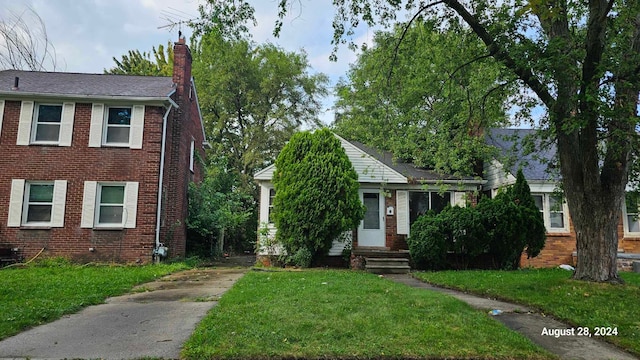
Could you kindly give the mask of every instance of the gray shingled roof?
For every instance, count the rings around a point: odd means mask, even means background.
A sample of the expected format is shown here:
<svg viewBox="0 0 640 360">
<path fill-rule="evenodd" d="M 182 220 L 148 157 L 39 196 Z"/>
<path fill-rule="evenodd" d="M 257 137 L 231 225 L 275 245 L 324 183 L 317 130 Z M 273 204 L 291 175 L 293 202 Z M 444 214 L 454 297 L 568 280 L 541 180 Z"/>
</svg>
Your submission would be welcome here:
<svg viewBox="0 0 640 360">
<path fill-rule="evenodd" d="M 54 95 L 75 96 L 139 98 L 165 98 L 174 88 L 172 77 L 143 76 L 75 73 L 53 72 L 42 72 L 11 70 L 0 71 L 0 96 L 14 96 L 22 94 Z M 19 77 L 19 90 L 13 90 L 15 77 Z"/>
<path fill-rule="evenodd" d="M 535 137 L 537 130 L 531 129 L 491 129 L 486 132 L 485 138 L 488 144 L 496 147 L 499 151 L 499 156 L 498 160 L 508 165 L 511 173 L 515 176 L 517 172 L 518 168 L 522 167 L 523 173 L 527 180 L 555 180 L 559 179 L 558 174 L 548 172 L 548 163 L 554 160 L 556 153 L 556 149 L 555 144 L 543 144 L 541 140 Z M 527 143 L 535 149 L 535 152 L 530 153 L 524 149 Z"/>
<path fill-rule="evenodd" d="M 474 177 L 458 177 L 451 175 L 446 175 L 440 174 L 432 170 L 418 167 L 413 164 L 395 160 L 392 153 L 375 149 L 356 141 L 351 141 L 344 139 L 384 164 L 411 180 L 418 181 L 431 181 L 454 180 L 474 180 Z"/>
</svg>

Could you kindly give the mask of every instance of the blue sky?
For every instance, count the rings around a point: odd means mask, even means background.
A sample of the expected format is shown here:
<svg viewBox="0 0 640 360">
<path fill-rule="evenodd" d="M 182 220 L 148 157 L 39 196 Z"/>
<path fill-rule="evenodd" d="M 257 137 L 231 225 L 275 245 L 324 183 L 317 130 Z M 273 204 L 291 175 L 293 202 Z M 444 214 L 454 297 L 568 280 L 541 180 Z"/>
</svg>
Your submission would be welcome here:
<svg viewBox="0 0 640 360">
<path fill-rule="evenodd" d="M 4 19 L 9 12 L 20 13 L 28 6 L 34 9 L 44 21 L 49 38 L 55 47 L 58 61 L 57 71 L 99 73 L 114 65 L 113 57 L 119 58 L 129 50 L 149 51 L 154 46 L 177 40 L 178 29 L 158 28 L 168 24 L 167 16 L 179 21 L 197 17 L 198 0 L 14 0 L 0 4 L 0 17 Z M 279 39 L 272 36 L 273 26 L 277 16 L 277 0 L 253 0 L 258 26 L 251 29 L 253 40 L 259 43 L 270 41 L 289 51 L 306 51 L 313 72 L 322 72 L 328 75 L 334 85 L 340 77 L 345 75 L 351 62 L 356 59 L 356 55 L 345 47 L 340 48 L 337 62 L 330 62 L 332 29 L 331 25 L 334 9 L 330 0 L 310 0 L 294 1 L 290 16 L 284 20 L 283 30 Z M 373 29 L 362 28 L 356 35 L 357 42 L 369 42 L 373 37 Z M 332 122 L 333 112 L 329 109 L 321 118 L 326 123 Z M 335 98 L 329 97 L 324 102 L 326 108 L 330 107 Z M 192 33 L 187 26 L 181 29 L 189 37 Z"/>
</svg>

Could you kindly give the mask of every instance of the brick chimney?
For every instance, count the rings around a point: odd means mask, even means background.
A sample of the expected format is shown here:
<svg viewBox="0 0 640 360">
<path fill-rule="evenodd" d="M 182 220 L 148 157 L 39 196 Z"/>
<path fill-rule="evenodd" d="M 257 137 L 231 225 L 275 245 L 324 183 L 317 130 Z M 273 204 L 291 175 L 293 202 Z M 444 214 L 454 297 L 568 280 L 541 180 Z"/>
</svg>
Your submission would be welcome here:
<svg viewBox="0 0 640 360">
<path fill-rule="evenodd" d="M 174 45 L 174 56 L 173 77 L 173 81 L 176 85 L 177 99 L 179 104 L 184 100 L 184 96 L 189 96 L 190 86 L 192 59 L 189 47 L 186 45 L 185 38 L 181 37 Z"/>
</svg>

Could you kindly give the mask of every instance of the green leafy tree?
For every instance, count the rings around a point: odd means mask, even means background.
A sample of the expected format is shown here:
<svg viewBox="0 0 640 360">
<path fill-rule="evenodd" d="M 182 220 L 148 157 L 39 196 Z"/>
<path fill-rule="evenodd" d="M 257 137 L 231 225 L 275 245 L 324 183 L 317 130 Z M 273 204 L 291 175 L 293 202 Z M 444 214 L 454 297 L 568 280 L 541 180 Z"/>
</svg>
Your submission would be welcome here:
<svg viewBox="0 0 640 360">
<path fill-rule="evenodd" d="M 392 32 L 376 32 L 373 47 L 362 50 L 348 74 L 348 79 L 338 84 L 337 93 L 335 131 L 344 137 L 393 152 L 396 157 L 446 173 L 470 174 L 480 172 L 473 166 L 491 150 L 479 133 L 485 128 L 501 127 L 508 123 L 504 108 L 513 84 L 503 73 L 504 69 L 494 60 L 485 56 L 484 46 L 471 32 L 460 24 L 444 29 L 434 21 L 419 21 L 407 27 L 397 26 Z"/>
<path fill-rule="evenodd" d="M 114 57 L 112 58 L 116 64 L 113 68 L 104 70 L 104 74 L 123 74 L 132 75 L 155 76 L 172 76 L 173 72 L 173 47 L 170 40 L 165 48 L 161 43 L 157 48 L 153 46 L 151 52 L 141 52 L 138 50 L 129 50 L 128 54 L 122 55 L 121 61 Z"/>
<path fill-rule="evenodd" d="M 187 225 L 190 234 L 189 249 L 191 253 L 209 256 L 221 254 L 225 248 L 225 238 L 227 233 L 234 232 L 244 225 L 252 213 L 253 203 L 253 198 L 237 190 L 238 179 L 236 174 L 228 168 L 226 159 L 218 158 L 208 162 L 206 167 L 204 179 L 201 183 L 189 183 L 189 199 Z M 226 245 L 238 249 L 248 248 L 247 244 L 241 244 L 233 243 Z"/>
<path fill-rule="evenodd" d="M 294 258 L 309 259 L 308 253 L 315 259 L 328 253 L 334 241 L 342 232 L 356 228 L 364 216 L 364 208 L 358 196 L 359 185 L 356 173 L 339 140 L 327 129 L 321 129 L 312 133 L 307 131 L 296 133 L 287 144 L 277 158 L 273 181 L 276 192 L 273 215 L 277 229 L 277 239 Z M 304 261 L 301 265 L 309 265 L 308 259 Z"/>
<path fill-rule="evenodd" d="M 228 158 L 231 166 L 240 174 L 242 186 L 251 186 L 253 174 L 273 161 L 288 139 L 304 124 L 310 126 L 317 125 L 321 107 L 320 99 L 326 95 L 327 76 L 320 74 L 310 75 L 308 61 L 304 53 L 287 52 L 271 44 L 255 45 L 245 40 L 226 41 L 219 33 L 212 31 L 203 35 L 191 48 L 194 57 L 193 72 L 199 91 L 199 99 L 203 114 L 207 136 L 214 147 L 214 153 Z"/>
<path fill-rule="evenodd" d="M 410 0 L 351 0 L 334 2 L 336 9 L 333 25 L 335 47 L 350 40 L 361 21 L 371 26 L 395 24 L 397 14 L 413 10 L 414 19 L 421 17 L 436 20 L 445 28 L 462 20 L 485 45 L 486 53 L 502 64 L 518 81 L 533 97 L 529 103 L 540 103 L 548 113 L 540 124 L 556 145 L 564 192 L 577 236 L 577 267 L 573 278 L 588 281 L 622 283 L 617 271 L 618 225 L 629 173 L 637 159 L 634 150 L 640 147 L 637 131 L 640 121 L 637 105 L 640 88 L 640 2 L 635 0 L 590 0 L 580 1 L 558 0 L 517 0 L 508 2 L 444 0 L 427 3 Z M 281 19 L 276 23 L 276 33 L 281 30 L 283 17 L 287 14 L 293 1 L 281 0 L 278 4 Z"/>
</svg>

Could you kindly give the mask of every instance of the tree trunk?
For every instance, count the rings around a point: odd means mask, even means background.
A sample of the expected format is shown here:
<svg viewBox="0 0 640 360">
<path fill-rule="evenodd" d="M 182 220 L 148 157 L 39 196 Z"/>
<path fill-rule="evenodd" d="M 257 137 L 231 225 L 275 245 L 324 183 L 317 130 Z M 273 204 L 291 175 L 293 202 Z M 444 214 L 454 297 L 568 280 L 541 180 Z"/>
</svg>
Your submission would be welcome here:
<svg viewBox="0 0 640 360">
<path fill-rule="evenodd" d="M 571 215 L 576 232 L 577 266 L 573 278 L 577 280 L 582 280 L 599 282 L 622 283 L 622 279 L 619 278 L 617 268 L 618 234 L 617 230 L 620 217 L 621 205 L 620 195 L 614 195 L 608 198 L 601 197 L 591 202 L 578 202 L 577 206 L 572 206 Z"/>
</svg>

